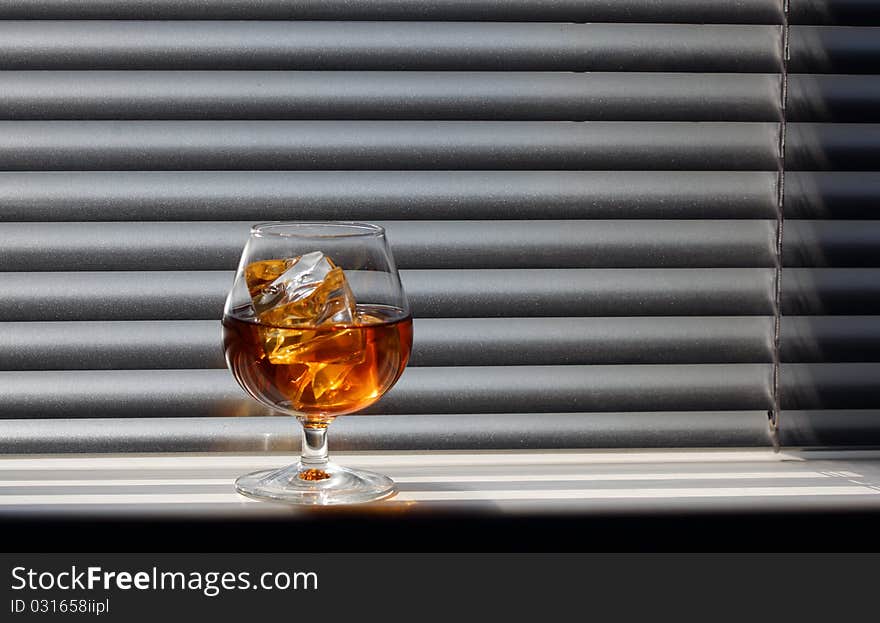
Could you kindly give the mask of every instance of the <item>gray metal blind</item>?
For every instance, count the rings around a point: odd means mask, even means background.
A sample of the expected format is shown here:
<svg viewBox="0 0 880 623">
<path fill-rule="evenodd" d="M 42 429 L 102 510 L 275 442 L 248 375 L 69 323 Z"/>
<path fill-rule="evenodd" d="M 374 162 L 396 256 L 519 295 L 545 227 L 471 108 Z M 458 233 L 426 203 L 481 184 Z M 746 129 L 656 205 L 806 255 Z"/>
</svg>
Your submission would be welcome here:
<svg viewBox="0 0 880 623">
<path fill-rule="evenodd" d="M 880 269 L 880 221 L 874 209 L 880 197 L 880 81 L 880 27 L 880 3 L 872 0 L 799 0 L 790 3 L 788 117 L 785 150 L 782 310 L 780 351 L 782 411 L 780 415 L 779 440 L 783 445 L 880 445 Z"/>
<path fill-rule="evenodd" d="M 413 362 L 396 387 L 365 416 L 344 417 L 334 424 L 334 448 L 448 448 L 769 445 L 768 410 L 772 410 L 778 178 L 785 20 L 781 0 L 581 0 L 289 0 L 4 0 L 0 4 L 0 407 L 0 451 L 283 449 L 297 444 L 293 425 L 246 398 L 225 368 L 219 343 L 220 309 L 250 223 L 262 220 L 338 219 L 378 221 L 387 227 L 416 316 Z M 790 0 L 782 287 L 780 440 L 785 444 L 876 443 L 880 435 L 880 93 L 880 2 L 851 0 Z"/>
</svg>

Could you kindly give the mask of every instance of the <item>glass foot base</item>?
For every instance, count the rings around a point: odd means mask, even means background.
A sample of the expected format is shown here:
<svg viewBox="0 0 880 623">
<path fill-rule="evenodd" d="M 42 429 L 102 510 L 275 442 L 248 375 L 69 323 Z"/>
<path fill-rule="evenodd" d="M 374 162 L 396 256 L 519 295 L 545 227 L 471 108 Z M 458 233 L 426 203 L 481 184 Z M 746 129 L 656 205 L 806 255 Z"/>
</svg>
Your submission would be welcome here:
<svg viewBox="0 0 880 623">
<path fill-rule="evenodd" d="M 356 470 L 328 463 L 319 470 L 305 468 L 300 464 L 291 465 L 278 470 L 265 470 L 252 473 L 239 477 L 235 482 L 236 490 L 243 495 L 254 499 L 296 505 L 310 505 L 314 506 L 362 503 L 380 500 L 394 495 L 397 491 L 395 483 L 388 477 L 368 471 Z"/>
</svg>

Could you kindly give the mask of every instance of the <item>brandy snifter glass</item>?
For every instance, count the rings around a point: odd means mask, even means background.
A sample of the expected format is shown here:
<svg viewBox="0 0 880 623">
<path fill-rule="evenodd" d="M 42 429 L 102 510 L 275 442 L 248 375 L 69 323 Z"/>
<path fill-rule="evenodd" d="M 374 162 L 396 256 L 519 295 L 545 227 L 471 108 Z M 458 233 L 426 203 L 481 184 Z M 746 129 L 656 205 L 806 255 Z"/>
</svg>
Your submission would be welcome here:
<svg viewBox="0 0 880 623">
<path fill-rule="evenodd" d="M 355 413 L 376 402 L 395 384 L 406 366 L 412 345 L 412 320 L 409 307 L 383 228 L 372 224 L 340 222 L 271 222 L 253 226 L 223 311 L 223 342 L 227 364 L 244 391 L 276 414 L 296 417 L 302 428 L 301 461 L 279 470 L 264 470 L 237 478 L 236 489 L 250 498 L 294 504 L 323 505 L 366 502 L 385 498 L 397 492 L 393 481 L 384 475 L 338 466 L 328 460 L 327 428 L 337 416 Z"/>
</svg>

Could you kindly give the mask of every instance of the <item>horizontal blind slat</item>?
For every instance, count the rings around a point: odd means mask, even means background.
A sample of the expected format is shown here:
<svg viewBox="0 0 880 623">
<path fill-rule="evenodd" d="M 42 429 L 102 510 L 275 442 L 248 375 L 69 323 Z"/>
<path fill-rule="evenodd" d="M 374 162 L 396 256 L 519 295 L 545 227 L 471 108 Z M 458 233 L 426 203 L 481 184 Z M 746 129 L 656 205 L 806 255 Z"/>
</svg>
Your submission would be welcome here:
<svg viewBox="0 0 880 623">
<path fill-rule="evenodd" d="M 776 74 L 505 72 L 469 72 L 217 71 L 0 71 L 0 119 L 389 119 L 584 120 L 777 121 L 780 83 Z M 788 85 L 787 114 L 790 121 L 878 121 L 880 81 L 874 76 L 790 74 Z"/>
<path fill-rule="evenodd" d="M 770 362 L 772 318 L 754 317 L 507 318 L 503 319 L 465 318 L 417 318 L 414 322 L 415 341 L 409 366 L 538 365 L 617 363 L 735 363 Z M 0 323 L 0 370 L 83 369 L 225 368 L 217 320 L 195 321 L 134 321 L 14 322 Z M 850 323 L 842 328 L 837 321 L 800 326 L 796 335 L 809 349 L 827 346 L 824 335 L 853 334 Z M 873 321 L 867 328 L 880 335 L 880 318 L 865 317 Z M 850 340 L 850 349 L 860 346 Z"/>
<path fill-rule="evenodd" d="M 0 69 L 269 69 L 384 69 L 621 71 L 716 71 L 775 72 L 780 68 L 779 27 L 763 25 L 731 25 L 424 22 L 218 21 L 8 21 L 0 21 Z"/>
<path fill-rule="evenodd" d="M 778 0 L 738 0 L 734 3 L 712 2 L 701 0 L 665 0 L 661 3 L 638 0 L 431 0 L 372 0 L 368 2 L 353 2 L 347 0 L 214 0 L 209 3 L 198 0 L 92 0 L 20 0 L 0 5 L 0 19 L 188 19 L 417 20 L 529 21 L 624 22 L 628 21 L 718 23 L 781 23 L 782 13 Z M 840 6 L 844 0 L 810 0 L 814 12 Z M 806 0 L 795 0 L 800 5 Z"/>
<path fill-rule="evenodd" d="M 402 279 L 416 317 L 638 315 L 765 315 L 771 313 L 772 268 L 723 269 L 550 269 L 402 270 Z M 219 318 L 225 297 L 232 283 L 232 273 L 225 271 L 84 272 L 0 273 L 0 320 L 159 319 L 196 319 Z M 829 284 L 831 297 L 845 295 L 846 291 L 836 282 Z M 880 270 L 857 278 L 852 285 L 879 274 Z M 813 294 L 820 303 L 824 292 Z M 880 284 L 873 286 L 880 297 Z"/>
<path fill-rule="evenodd" d="M 875 122 L 880 120 L 880 75 L 845 75 L 790 74 L 787 82 L 786 116 L 789 121 L 840 122 L 854 122 L 868 121 Z"/>
<path fill-rule="evenodd" d="M 781 350 L 780 357 L 782 362 L 801 363 L 880 361 L 880 316 L 789 316 L 781 318 Z"/>
<path fill-rule="evenodd" d="M 785 424 L 779 431 L 780 441 L 784 446 L 877 446 L 880 442 L 880 410 L 874 409 L 812 409 L 810 410 L 786 410 L 782 414 Z"/>
<path fill-rule="evenodd" d="M 874 171 L 847 172 L 841 171 L 829 172 L 825 171 L 787 171 L 785 179 L 785 201 L 784 206 L 786 218 L 821 219 L 880 219 L 880 212 L 877 208 L 877 198 L 880 194 L 880 172 Z"/>
<path fill-rule="evenodd" d="M 690 365 L 539 366 L 467 367 L 438 368 L 416 367 L 408 369 L 397 385 L 377 404 L 365 410 L 367 414 L 552 412 L 674 410 L 756 410 L 770 407 L 770 364 L 696 364 Z M 0 400 L 3 412 L 17 418 L 42 417 L 114 417 L 240 415 L 265 415 L 267 411 L 246 397 L 227 370 L 82 370 L 78 371 L 0 372 L 5 390 Z M 875 406 L 880 392 L 876 383 L 880 363 L 825 363 L 817 364 L 784 364 L 781 373 L 785 409 L 814 409 L 863 408 Z"/>
<path fill-rule="evenodd" d="M 862 267 L 880 267 L 880 220 L 840 220 L 836 221 L 816 220 L 788 220 L 785 225 L 783 252 L 783 262 L 786 267 L 834 267 L 839 266 Z"/>
<path fill-rule="evenodd" d="M 876 382 L 880 375 L 880 363 L 792 363 L 784 364 L 779 373 L 783 389 L 782 398 L 784 409 L 843 409 L 875 408 L 880 402 L 880 385 Z"/>
<path fill-rule="evenodd" d="M 788 70 L 794 73 L 804 73 L 875 74 L 880 60 L 880 31 L 875 27 L 853 26 L 812 26 L 794 25 L 790 27 L 789 48 L 790 58 Z"/>
<path fill-rule="evenodd" d="M 638 269 L 496 269 L 474 270 L 402 270 L 402 279 L 417 317 L 599 316 L 606 315 L 765 315 L 771 313 L 772 268 L 664 269 L 646 268 Z M 166 319 L 175 320 L 218 318 L 233 275 L 226 271 L 132 271 L 86 272 L 0 273 L 0 320 Z M 787 314 L 875 314 L 880 312 L 880 268 L 787 268 L 783 273 L 783 312 Z"/>
<path fill-rule="evenodd" d="M 149 369 L 180 369 L 225 368 L 221 335 L 221 326 L 218 320 L 156 321 L 46 321 L 0 322 L 0 370 Z"/>
<path fill-rule="evenodd" d="M 773 265 L 775 221 L 774 220 L 687 220 L 401 221 L 373 221 L 385 227 L 399 268 L 485 268 L 768 267 Z M 249 222 L 125 223 L 0 223 L 0 263 L 6 271 L 79 270 L 214 270 L 235 268 L 249 231 Z M 880 266 L 880 221 L 788 220 L 782 255 L 786 266 L 818 267 L 835 266 Z"/>
<path fill-rule="evenodd" d="M 412 413 L 474 413 L 660 410 L 737 410 L 764 409 L 769 405 L 770 364 L 703 364 L 689 365 L 452 367 L 448 368 L 409 368 L 392 391 L 363 413 L 405 414 Z M 247 397 L 227 370 L 89 370 L 75 371 L 0 372 L 4 392 L 0 397 L 0 409 L 14 418 L 43 417 L 103 417 L 267 415 L 266 409 Z"/>
<path fill-rule="evenodd" d="M 519 268 L 642 267 L 769 267 L 773 265 L 775 223 L 768 220 L 634 220 L 454 221 L 374 222 L 386 228 L 397 265 L 402 268 Z M 250 228 L 248 222 L 136 223 L 0 223 L 0 266 L 9 271 L 70 270 L 231 270 L 236 267 Z M 814 247 L 793 250 L 797 257 L 822 257 L 824 241 L 836 249 L 837 256 L 846 256 L 847 244 L 861 242 L 859 258 L 872 251 L 871 244 L 880 242 L 880 224 L 838 225 L 828 233 L 820 221 L 798 238 Z"/>
<path fill-rule="evenodd" d="M 856 123 L 789 123 L 786 130 L 785 161 L 787 170 L 828 170 L 832 169 L 853 170 L 880 170 L 880 124 Z"/>
<path fill-rule="evenodd" d="M 577 318 L 417 318 L 410 366 L 529 365 L 658 363 L 747 363 L 771 361 L 773 323 L 771 317 L 599 317 Z M 0 322 L 0 370 L 88 369 L 225 368 L 217 320 L 188 321 L 110 321 Z M 785 362 L 867 362 L 880 360 L 880 316 L 784 316 L 781 325 L 781 359 Z"/>
<path fill-rule="evenodd" d="M 416 318 L 415 323 L 415 342 L 410 366 L 491 365 L 541 365 L 619 363 L 745 363 L 770 361 L 773 325 L 770 317 L 703 317 L 507 318 L 503 320 L 480 318 Z M 220 342 L 220 326 L 217 320 L 161 321 L 0 322 L 0 370 L 201 368 L 224 368 Z M 880 316 L 785 316 L 781 326 L 781 357 L 784 362 L 803 363 L 876 361 L 880 352 Z"/>
<path fill-rule="evenodd" d="M 500 169 L 618 169 L 774 169 L 776 165 L 776 123 L 602 122 L 574 122 L 324 121 L 0 121 L 0 169 L 12 170 L 107 169 L 362 169 Z M 869 140 L 862 134 L 850 133 L 841 138 L 829 129 L 815 139 L 834 141 L 845 152 L 847 138 L 858 146 Z M 793 133 L 793 150 L 797 152 L 801 134 Z M 880 125 L 864 129 L 869 133 L 880 133 Z"/>
<path fill-rule="evenodd" d="M 219 71 L 0 71 L 0 119 L 455 119 L 709 121 L 775 121 L 779 116 L 779 81 L 776 74 L 499 72 Z M 793 121 L 877 121 L 880 101 L 880 76 L 790 74 L 788 84 L 787 117 Z"/>
<path fill-rule="evenodd" d="M 550 413 L 530 414 L 414 414 L 399 416 L 344 417 L 333 422 L 333 452 L 353 450 L 440 450 L 525 448 L 630 447 L 741 447 L 770 445 L 764 411 L 690 411 L 684 412 Z M 286 417 L 255 417 L 243 418 L 88 418 L 43 420 L 37 419 L 10 420 L 3 423 L 9 435 L 0 440 L 0 453 L 128 452 L 299 452 L 299 439 Z"/>
<path fill-rule="evenodd" d="M 545 219 L 550 218 L 775 218 L 776 172 L 578 171 L 192 171 L 181 172 L 141 171 L 130 172 L 80 171 L 0 172 L 0 221 L 156 220 L 293 219 L 346 220 L 493 218 Z M 863 174 L 791 173 L 785 197 L 796 211 L 826 213 L 836 210 L 867 208 L 875 188 L 880 193 L 880 174 Z"/>
<path fill-rule="evenodd" d="M 804 24 L 849 25 L 880 25 L 880 8 L 874 0 L 790 0 L 790 19 L 792 23 Z"/>
<path fill-rule="evenodd" d="M 734 2 L 706 2 L 702 0 L 664 0 L 660 3 L 641 0 L 434 0 L 430 3 L 419 0 L 374 0 L 368 3 L 353 3 L 348 0 L 218 0 L 208 3 L 198 0 L 151 0 L 147 4 L 141 0 L 19 0 L 0 5 L 0 19 L 201 19 L 290 20 L 450 20 L 487 21 L 662 22 L 778 24 L 782 22 L 782 4 L 777 0 L 738 0 Z M 790 0 L 790 21 L 796 24 L 857 25 L 880 24 L 880 9 L 873 0 Z"/>
<path fill-rule="evenodd" d="M 809 315 L 837 314 L 868 315 L 880 312 L 880 270 L 871 268 L 784 268 L 782 278 L 782 313 L 792 315 L 802 314 Z"/>
<path fill-rule="evenodd" d="M 0 39 L 4 40 L 0 69 L 209 69 L 221 66 L 226 69 L 393 69 L 587 71 L 707 71 L 774 72 L 780 70 L 778 25 L 628 24 L 409 22 L 85 21 L 7 21 L 0 21 Z M 874 73 L 880 51 L 875 29 L 870 27 L 793 25 L 790 32 L 791 72 Z"/>
<path fill-rule="evenodd" d="M 357 219 L 520 218 L 774 218 L 775 172 L 629 171 L 528 171 L 516 172 L 494 171 L 168 171 L 84 171 L 0 172 L 0 221 L 157 220 L 188 220 L 248 218 L 254 221 L 266 219 Z M 785 215 L 791 218 L 877 219 L 876 197 L 880 191 L 880 172 L 790 171 L 786 174 Z"/>
<path fill-rule="evenodd" d="M 573 73 L 502 72 L 352 72 L 218 71 L 0 71 L 0 119 L 373 119 L 596 120 L 771 121 L 778 120 L 779 80 L 775 74 Z M 798 87 L 804 81 L 793 81 L 791 93 L 802 103 L 795 110 L 824 109 L 837 98 L 844 107 L 863 101 L 865 115 L 872 111 L 870 99 L 846 82 L 810 84 L 808 89 Z"/>
</svg>

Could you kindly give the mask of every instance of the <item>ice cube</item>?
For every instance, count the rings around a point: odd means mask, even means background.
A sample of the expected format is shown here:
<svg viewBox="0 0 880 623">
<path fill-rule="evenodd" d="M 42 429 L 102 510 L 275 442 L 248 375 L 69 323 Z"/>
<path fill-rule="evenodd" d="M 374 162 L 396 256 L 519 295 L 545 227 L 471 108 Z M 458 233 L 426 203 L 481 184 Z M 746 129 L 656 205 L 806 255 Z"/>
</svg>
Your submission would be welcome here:
<svg viewBox="0 0 880 623">
<path fill-rule="evenodd" d="M 256 297 L 265 287 L 271 283 L 292 266 L 295 260 L 273 259 L 275 260 L 266 260 L 250 263 L 245 270 L 245 279 L 251 298 Z"/>
<path fill-rule="evenodd" d="M 261 327 L 260 333 L 264 346 L 264 352 L 272 364 L 303 364 L 311 366 L 321 364 L 358 364 L 364 360 L 364 345 L 363 332 L 357 329 L 319 330 L 267 327 Z"/>
<path fill-rule="evenodd" d="M 339 390 L 344 384 L 350 371 L 354 367 L 350 365 L 328 364 L 322 364 L 310 370 L 312 377 L 312 390 L 315 400 L 320 400 L 326 392 Z"/>
<path fill-rule="evenodd" d="M 322 394 L 343 382 L 349 370 L 364 360 L 364 336 L 362 330 L 329 326 L 335 324 L 352 324 L 356 314 L 355 300 L 342 270 L 321 252 L 312 252 L 296 258 L 268 260 L 252 263 L 245 269 L 245 277 L 257 319 L 261 323 L 260 332 L 266 356 L 271 363 L 278 365 L 306 365 L 305 378 L 297 380 L 301 388 L 314 385 L 313 391 Z"/>
<path fill-rule="evenodd" d="M 327 323 L 352 323 L 356 314 L 356 305 L 354 297 L 341 268 L 337 267 L 327 256 L 318 251 L 287 260 L 269 260 L 248 265 L 245 276 L 258 320 L 263 323 L 278 327 L 315 326 Z"/>
</svg>

